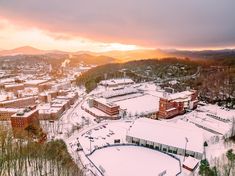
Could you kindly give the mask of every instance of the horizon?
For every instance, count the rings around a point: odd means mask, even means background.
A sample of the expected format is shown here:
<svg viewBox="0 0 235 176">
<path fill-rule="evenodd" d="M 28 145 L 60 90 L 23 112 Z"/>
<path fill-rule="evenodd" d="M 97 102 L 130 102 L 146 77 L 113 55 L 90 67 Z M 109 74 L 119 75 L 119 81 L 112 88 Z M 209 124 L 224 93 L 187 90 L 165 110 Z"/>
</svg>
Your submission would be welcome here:
<svg viewBox="0 0 235 176">
<path fill-rule="evenodd" d="M 122 52 L 135 51 L 159 51 L 157 50 L 164 51 L 186 51 L 193 52 L 210 51 L 214 51 L 231 50 L 235 50 L 235 47 L 227 48 L 229 47 L 219 48 L 208 48 L 190 49 L 185 49 L 167 48 L 140 48 L 125 50 L 116 50 L 100 51 L 83 50 L 79 50 L 69 51 L 57 49 L 43 49 L 36 47 L 28 45 L 22 45 L 24 46 L 15 47 L 7 49 L 4 49 L 0 48 L 0 51 L 10 51 L 20 49 L 33 49 L 42 51 L 47 52 L 53 52 L 55 51 L 69 53 L 83 52 L 100 53 L 113 52 L 118 51 Z"/>
</svg>

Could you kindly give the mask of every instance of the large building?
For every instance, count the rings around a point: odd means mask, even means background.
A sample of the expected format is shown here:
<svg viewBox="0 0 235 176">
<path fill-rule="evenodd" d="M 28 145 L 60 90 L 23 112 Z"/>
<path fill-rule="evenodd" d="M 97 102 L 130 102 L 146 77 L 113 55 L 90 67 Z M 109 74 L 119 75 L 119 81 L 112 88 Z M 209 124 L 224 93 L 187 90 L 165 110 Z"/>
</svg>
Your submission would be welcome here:
<svg viewBox="0 0 235 176">
<path fill-rule="evenodd" d="M 111 103 L 107 103 L 102 101 L 102 99 L 99 99 L 95 100 L 94 98 L 93 102 L 93 106 L 98 109 L 106 113 L 111 116 L 119 114 L 119 106 L 115 104 Z"/>
<path fill-rule="evenodd" d="M 134 84 L 134 81 L 132 79 L 126 78 L 119 78 L 121 79 L 116 79 L 104 80 L 99 83 L 99 85 L 110 87 L 114 87 L 121 86 L 125 85 Z"/>
<path fill-rule="evenodd" d="M 39 119 L 42 120 L 55 120 L 61 117 L 63 112 L 64 112 L 63 109 L 62 105 L 61 107 L 51 107 L 51 105 L 47 104 L 46 104 L 44 105 L 43 106 L 39 108 Z"/>
<path fill-rule="evenodd" d="M 19 98 L 10 100 L 2 101 L 0 103 L 0 108 L 23 108 L 36 105 L 35 97 L 25 97 L 23 98 Z"/>
<path fill-rule="evenodd" d="M 73 105 L 78 98 L 78 93 L 76 92 L 63 92 L 59 91 L 58 94 L 59 95 L 64 95 L 62 96 L 56 96 L 56 98 L 53 98 L 53 101 L 50 94 L 48 95 L 46 94 L 41 94 L 40 98 L 39 98 L 41 102 L 43 102 L 45 103 L 38 107 L 39 111 L 39 119 L 42 120 L 55 120 L 61 117 L 64 111 L 68 110 L 69 109 L 71 105 Z M 48 99 L 50 99 L 49 102 L 47 97 L 51 97 Z M 43 95 L 47 96 L 45 97 L 43 97 Z"/>
<path fill-rule="evenodd" d="M 169 94 L 165 92 L 164 92 L 162 97 L 160 97 L 159 107 L 159 111 L 157 114 L 157 118 L 171 118 L 177 115 L 182 114 L 184 113 L 185 109 L 193 109 L 197 107 L 198 102 L 197 95 L 197 91 L 195 90 L 188 90 L 186 91 L 185 91 L 177 93 Z"/>
<path fill-rule="evenodd" d="M 0 108 L 0 121 L 10 121 L 12 115 L 14 114 L 20 110 L 22 109 L 16 108 Z"/>
<path fill-rule="evenodd" d="M 10 92 L 18 93 L 16 92 L 19 90 L 23 90 L 24 88 L 24 84 L 9 84 L 5 85 L 5 91 Z"/>
<path fill-rule="evenodd" d="M 197 107 L 198 100 L 197 97 L 197 90 L 189 90 L 181 92 L 173 93 L 168 93 L 154 85 L 148 84 L 142 83 L 144 84 L 137 84 L 126 86 L 121 86 L 113 88 L 108 88 L 104 91 L 98 93 L 89 100 L 89 107 L 85 102 L 84 109 L 95 117 L 108 116 L 112 119 L 114 115 L 121 117 L 129 116 L 127 117 L 139 116 L 143 117 L 143 116 L 155 119 L 164 119 L 171 118 L 178 115 L 183 114 L 188 109 L 193 109 Z M 104 112 L 102 113 L 98 111 Z"/>
<path fill-rule="evenodd" d="M 126 140 L 130 143 L 134 143 L 138 145 L 144 146 L 165 152 L 180 155 L 187 156 L 191 156 L 198 159 L 202 159 L 203 155 L 203 146 L 204 142 L 203 135 L 199 130 L 195 130 L 188 127 L 182 126 L 177 126 L 173 123 L 145 118 L 141 118 L 136 120 L 132 126 L 128 131 L 126 136 Z"/>
<path fill-rule="evenodd" d="M 42 132 L 40 127 L 39 118 L 38 120 L 39 114 L 37 109 L 31 110 L 30 108 L 26 108 L 26 109 L 19 111 L 13 115 L 11 117 L 11 122 L 13 134 L 15 138 L 24 138 L 28 139 L 31 138 L 39 137 L 41 132 Z"/>
<path fill-rule="evenodd" d="M 50 81 L 51 80 L 28 80 L 24 83 L 25 87 L 38 87 L 42 84 L 44 84 Z"/>
<path fill-rule="evenodd" d="M 183 114 L 184 112 L 184 103 L 179 101 L 179 102 L 174 101 L 163 98 L 160 98 L 159 109 L 159 111 L 157 113 L 157 117 L 160 118 L 170 118 L 180 114 Z"/>
</svg>

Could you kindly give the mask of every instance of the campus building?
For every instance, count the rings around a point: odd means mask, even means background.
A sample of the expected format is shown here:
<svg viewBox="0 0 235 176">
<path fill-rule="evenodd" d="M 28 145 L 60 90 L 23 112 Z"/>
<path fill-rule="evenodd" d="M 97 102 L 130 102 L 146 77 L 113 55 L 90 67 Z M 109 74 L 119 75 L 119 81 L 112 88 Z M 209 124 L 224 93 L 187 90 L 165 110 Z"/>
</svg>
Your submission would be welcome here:
<svg viewBox="0 0 235 176">
<path fill-rule="evenodd" d="M 61 117 L 64 111 L 68 110 L 76 101 L 78 98 L 78 93 L 76 92 L 68 92 L 60 91 L 57 94 L 62 96 L 56 96 L 56 97 L 52 99 L 50 93 L 49 95 L 47 94 L 42 93 L 39 99 L 42 102 L 44 102 L 44 104 L 38 107 L 39 111 L 39 119 L 42 120 L 55 120 Z M 49 100 L 48 102 L 48 98 L 49 96 Z M 43 95 L 44 95 L 46 96 L 44 97 Z"/>
<path fill-rule="evenodd" d="M 139 145 L 144 146 L 165 152 L 180 155 L 193 157 L 197 159 L 202 159 L 203 155 L 203 144 L 204 142 L 203 135 L 200 131 L 196 130 L 192 130 L 191 127 L 186 128 L 185 126 L 175 126 L 173 123 L 145 118 L 140 118 L 135 121 L 131 128 L 127 131 L 126 139 L 129 143 L 133 143 Z"/>
<path fill-rule="evenodd" d="M 0 108 L 23 108 L 36 105 L 35 98 L 36 97 L 31 96 L 33 97 L 28 97 L 20 98 L 9 100 L 1 101 L 0 104 Z"/>
<path fill-rule="evenodd" d="M 33 138 L 36 136 L 38 136 L 41 131 L 40 125 L 38 117 L 39 116 L 38 111 L 37 109 L 31 110 L 30 108 L 26 108 L 26 109 L 19 111 L 13 115 L 11 117 L 11 122 L 13 134 L 15 138 L 24 138 L 28 139 L 29 138 Z"/>
<path fill-rule="evenodd" d="M 102 103 L 102 101 L 96 100 L 94 98 L 93 102 L 93 106 L 98 109 L 102 111 L 111 116 L 119 114 L 119 106 L 116 105 L 112 103 Z"/>
<path fill-rule="evenodd" d="M 104 80 L 99 83 L 99 85 L 100 85 L 108 87 L 114 87 L 126 85 L 134 84 L 134 81 L 132 79 L 126 78 L 121 78 L 119 79 L 114 79 Z"/>
<path fill-rule="evenodd" d="M 162 97 L 160 97 L 159 107 L 159 111 L 157 114 L 157 118 L 162 118 L 166 119 L 167 118 L 171 118 L 177 115 L 182 114 L 184 113 L 186 109 L 194 109 L 197 107 L 198 101 L 198 97 L 197 99 L 198 94 L 196 90 L 189 90 L 185 91 L 171 94 L 164 92 Z"/>
<path fill-rule="evenodd" d="M 18 93 L 16 92 L 19 90 L 23 90 L 24 88 L 24 84 L 8 84 L 3 87 L 5 87 L 5 91 L 10 92 Z"/>
<path fill-rule="evenodd" d="M 14 114 L 20 110 L 22 109 L 16 108 L 0 108 L 0 121 L 10 121 L 12 115 Z"/>
</svg>

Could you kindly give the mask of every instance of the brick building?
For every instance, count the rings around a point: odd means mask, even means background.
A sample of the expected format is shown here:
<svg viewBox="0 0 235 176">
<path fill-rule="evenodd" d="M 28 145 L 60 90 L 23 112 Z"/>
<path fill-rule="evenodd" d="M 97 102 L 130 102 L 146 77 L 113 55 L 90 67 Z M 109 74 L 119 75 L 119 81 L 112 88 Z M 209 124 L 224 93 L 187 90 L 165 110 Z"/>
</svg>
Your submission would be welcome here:
<svg viewBox="0 0 235 176">
<path fill-rule="evenodd" d="M 93 100 L 93 106 L 98 109 L 102 111 L 111 116 L 119 114 L 119 106 L 112 103 L 107 103 L 105 104 L 99 101 L 95 100 Z"/>
<path fill-rule="evenodd" d="M 12 115 L 14 114 L 20 110 L 22 109 L 16 108 L 0 108 L 0 121 L 10 121 Z"/>
<path fill-rule="evenodd" d="M 23 97 L 25 98 L 20 98 L 16 99 L 8 100 L 0 102 L 0 108 L 23 108 L 36 105 L 35 98 L 36 97 Z"/>
<path fill-rule="evenodd" d="M 24 88 L 24 84 L 8 84 L 10 85 L 6 85 L 4 86 L 5 90 L 5 91 L 10 92 L 18 93 L 16 92 L 19 90 L 23 90 Z"/>
<path fill-rule="evenodd" d="M 164 93 L 163 97 L 160 98 L 159 106 L 159 110 L 157 114 L 157 117 L 160 118 L 171 118 L 177 115 L 182 114 L 184 113 L 186 109 L 192 109 L 196 108 L 198 103 L 198 99 L 197 98 L 198 94 L 196 90 L 189 90 L 191 91 L 186 91 L 172 94 L 168 95 L 167 93 Z"/>
<path fill-rule="evenodd" d="M 38 87 L 38 91 L 41 92 L 51 89 L 52 85 L 53 84 L 47 83 L 42 83 L 44 84 L 39 84 Z"/>
<path fill-rule="evenodd" d="M 170 118 L 180 114 L 183 114 L 184 112 L 184 103 L 182 102 L 177 102 L 162 98 L 160 98 L 159 109 L 159 111 L 157 117 L 160 118 Z"/>
<path fill-rule="evenodd" d="M 26 139 L 30 138 L 34 138 L 35 136 L 39 136 L 41 130 L 39 120 L 38 118 L 39 114 L 37 109 L 32 110 L 27 108 L 25 109 L 20 111 L 11 116 L 11 122 L 13 134 L 15 138 L 26 138 Z"/>
<path fill-rule="evenodd" d="M 4 101 L 0 102 L 0 108 L 23 108 L 36 105 L 35 98 L 36 97 L 23 97 L 25 98 L 20 98 L 9 100 Z"/>
<path fill-rule="evenodd" d="M 39 119 L 42 120 L 54 120 L 59 119 L 62 115 L 64 111 L 63 112 L 63 108 L 62 106 L 60 107 L 54 107 L 48 106 L 50 107 L 45 107 L 41 109 L 39 109 Z"/>
</svg>

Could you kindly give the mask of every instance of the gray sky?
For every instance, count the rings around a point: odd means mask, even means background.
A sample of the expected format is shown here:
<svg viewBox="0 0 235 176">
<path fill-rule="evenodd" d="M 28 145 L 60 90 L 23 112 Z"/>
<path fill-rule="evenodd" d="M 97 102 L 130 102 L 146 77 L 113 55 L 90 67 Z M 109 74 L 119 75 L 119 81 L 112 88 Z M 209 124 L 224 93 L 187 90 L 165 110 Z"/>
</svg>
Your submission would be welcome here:
<svg viewBox="0 0 235 176">
<path fill-rule="evenodd" d="M 0 17 L 6 18 L 22 25 L 27 25 L 34 26 L 43 30 L 50 31 L 51 36 L 55 32 L 66 34 L 62 36 L 55 35 L 54 37 L 68 37 L 79 36 L 98 41 L 107 42 L 116 42 L 146 46 L 158 48 L 184 48 L 231 47 L 235 46 L 235 0 L 0 0 Z"/>
</svg>

